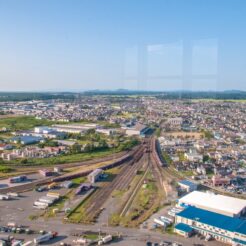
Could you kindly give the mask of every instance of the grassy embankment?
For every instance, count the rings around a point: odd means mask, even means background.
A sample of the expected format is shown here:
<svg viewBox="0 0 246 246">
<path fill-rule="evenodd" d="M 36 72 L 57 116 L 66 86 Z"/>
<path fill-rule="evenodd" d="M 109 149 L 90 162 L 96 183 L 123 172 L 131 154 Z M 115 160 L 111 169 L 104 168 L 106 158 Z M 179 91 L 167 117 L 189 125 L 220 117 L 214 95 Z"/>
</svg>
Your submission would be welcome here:
<svg viewBox="0 0 246 246">
<path fill-rule="evenodd" d="M 136 227 L 151 216 L 154 213 L 159 209 L 161 200 L 161 195 L 157 187 L 156 181 L 155 181 L 151 172 L 148 172 L 146 177 L 147 183 L 140 188 L 135 197 L 129 209 L 125 216 L 121 217 L 118 213 L 113 213 L 110 218 L 110 224 L 114 226 L 121 225 L 121 226 L 130 227 Z"/>
</svg>

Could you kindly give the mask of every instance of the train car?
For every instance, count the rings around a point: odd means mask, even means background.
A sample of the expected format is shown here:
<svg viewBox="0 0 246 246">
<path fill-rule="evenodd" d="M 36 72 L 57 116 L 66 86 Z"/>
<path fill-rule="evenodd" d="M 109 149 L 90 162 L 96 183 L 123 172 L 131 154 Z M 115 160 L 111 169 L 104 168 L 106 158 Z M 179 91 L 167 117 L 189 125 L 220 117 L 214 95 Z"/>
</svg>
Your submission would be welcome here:
<svg viewBox="0 0 246 246">
<path fill-rule="evenodd" d="M 48 189 L 52 189 L 56 188 L 58 184 L 56 182 L 52 182 L 52 183 L 48 185 Z"/>
</svg>

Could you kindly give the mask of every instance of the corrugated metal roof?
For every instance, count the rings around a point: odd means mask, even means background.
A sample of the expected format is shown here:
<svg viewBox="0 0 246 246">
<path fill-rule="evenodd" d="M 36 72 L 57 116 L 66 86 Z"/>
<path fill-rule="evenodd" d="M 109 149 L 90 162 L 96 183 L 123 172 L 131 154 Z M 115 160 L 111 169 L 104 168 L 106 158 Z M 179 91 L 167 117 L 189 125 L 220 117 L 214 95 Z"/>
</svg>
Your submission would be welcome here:
<svg viewBox="0 0 246 246">
<path fill-rule="evenodd" d="M 189 204 L 190 205 L 203 209 L 211 211 L 216 213 L 216 212 L 220 211 L 219 213 L 232 216 L 241 212 L 246 206 L 246 200 L 220 195 L 219 195 L 197 191 L 194 191 L 190 193 L 179 199 L 179 203 Z"/>
<path fill-rule="evenodd" d="M 246 234 L 246 220 L 245 220 L 238 218 L 234 218 L 220 214 L 201 209 L 193 207 L 189 207 L 177 214 L 177 216 L 179 216 L 199 222 L 211 226 L 219 228 L 233 232 L 239 232 L 243 234 Z"/>
<path fill-rule="evenodd" d="M 186 232 L 187 233 L 191 232 L 193 230 L 190 226 L 183 223 L 177 223 L 179 224 L 175 225 L 175 229 Z"/>
</svg>

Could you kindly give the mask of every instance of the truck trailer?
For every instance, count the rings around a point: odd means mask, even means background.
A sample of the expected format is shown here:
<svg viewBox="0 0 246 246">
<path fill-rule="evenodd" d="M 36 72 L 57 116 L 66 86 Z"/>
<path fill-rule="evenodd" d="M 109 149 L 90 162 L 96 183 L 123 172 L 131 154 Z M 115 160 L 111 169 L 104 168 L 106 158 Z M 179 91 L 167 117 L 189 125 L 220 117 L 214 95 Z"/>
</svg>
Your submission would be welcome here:
<svg viewBox="0 0 246 246">
<path fill-rule="evenodd" d="M 34 239 L 34 243 L 37 245 L 41 243 L 46 242 L 56 237 L 57 236 L 57 232 L 50 232 L 48 233 L 47 233 L 38 237 Z"/>
</svg>

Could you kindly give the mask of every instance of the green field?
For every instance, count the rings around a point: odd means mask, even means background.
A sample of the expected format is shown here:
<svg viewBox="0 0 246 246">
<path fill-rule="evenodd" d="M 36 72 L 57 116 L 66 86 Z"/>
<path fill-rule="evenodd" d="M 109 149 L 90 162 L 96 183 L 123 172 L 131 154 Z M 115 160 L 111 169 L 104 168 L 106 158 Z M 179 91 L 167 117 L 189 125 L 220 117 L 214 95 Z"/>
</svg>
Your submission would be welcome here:
<svg viewBox="0 0 246 246">
<path fill-rule="evenodd" d="M 82 153 L 66 155 L 56 156 L 58 157 L 44 158 L 35 158 L 25 159 L 25 162 L 23 162 L 23 159 L 19 159 L 8 161 L 1 161 L 5 164 L 8 165 L 12 165 L 33 166 L 40 165 L 47 166 L 59 164 L 70 163 L 85 161 L 90 159 L 104 157 L 108 155 L 111 155 L 120 151 L 119 149 L 106 149 L 104 150 L 94 150 L 93 152 L 89 153 Z"/>
<path fill-rule="evenodd" d="M 246 99 L 217 99 L 209 98 L 206 98 L 202 99 L 191 99 L 192 102 L 239 102 L 246 103 Z"/>
<path fill-rule="evenodd" d="M 0 174 L 3 173 L 8 173 L 13 171 L 13 169 L 9 167 L 0 165 Z"/>
<path fill-rule="evenodd" d="M 35 117 L 29 116 L 20 116 L 18 117 L 1 118 L 0 121 L 0 128 L 1 128 L 5 127 L 11 131 L 26 130 L 32 129 L 33 128 L 37 126 L 48 126 L 54 124 L 55 122 L 49 120 L 43 119 L 36 119 Z"/>
<path fill-rule="evenodd" d="M 62 122 L 58 122 L 45 119 L 36 119 L 35 117 L 31 116 L 18 116 L 14 117 L 10 116 L 12 117 L 0 118 L 0 128 L 5 127 L 11 131 L 28 130 L 35 128 L 33 127 L 42 126 L 50 126 L 54 124 L 58 124 Z M 112 124 L 105 121 L 98 121 L 100 122 L 95 122 L 93 123 L 97 123 L 105 127 L 106 128 L 117 128 L 120 126 L 117 124 Z M 92 121 L 80 120 L 82 121 L 74 122 L 75 123 L 82 123 L 80 124 L 92 123 Z M 67 123 L 63 123 L 61 124 L 65 124 Z"/>
<path fill-rule="evenodd" d="M 122 142 L 118 143 L 117 147 L 108 148 L 104 146 L 96 149 L 90 149 L 83 153 L 75 151 L 71 151 L 71 153 L 65 154 L 59 156 L 47 158 L 37 158 L 17 159 L 9 161 L 5 161 L 0 158 L 0 164 L 4 165 L 8 165 L 37 166 L 47 166 L 66 163 L 71 163 L 84 161 L 95 158 L 99 158 L 126 150 L 128 150 L 135 146 L 139 142 L 134 139 L 127 139 Z M 17 117 L 0 118 L 0 128 L 6 127 L 9 131 L 7 132 L 0 133 L 0 139 L 6 139 L 12 136 L 10 132 L 13 131 L 30 130 L 37 126 L 49 126 L 57 122 L 52 121 L 44 119 L 39 120 L 34 117 L 30 116 L 15 116 Z M 96 142 L 105 142 L 106 144 L 107 139 L 104 135 L 96 133 L 88 133 L 87 135 L 77 136 L 77 140 L 79 144 L 91 143 Z M 106 127 L 117 127 L 117 125 L 108 124 L 107 122 L 98 122 Z M 5 171 L 8 172 L 8 170 Z"/>
</svg>

